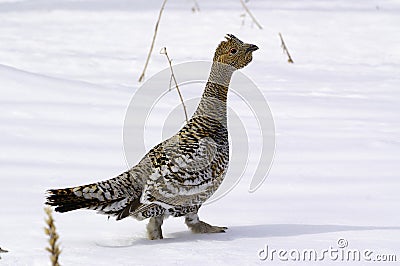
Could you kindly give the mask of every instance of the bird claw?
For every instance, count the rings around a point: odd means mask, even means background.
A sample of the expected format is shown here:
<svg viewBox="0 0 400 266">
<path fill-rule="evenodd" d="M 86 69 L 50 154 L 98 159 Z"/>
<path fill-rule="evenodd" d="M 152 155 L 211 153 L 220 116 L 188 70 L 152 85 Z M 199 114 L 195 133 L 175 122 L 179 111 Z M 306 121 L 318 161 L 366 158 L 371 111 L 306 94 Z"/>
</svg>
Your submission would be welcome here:
<svg viewBox="0 0 400 266">
<path fill-rule="evenodd" d="M 229 229 L 227 227 L 213 226 L 209 224 L 202 221 L 197 222 L 199 223 L 191 224 L 189 227 L 193 233 L 199 234 L 202 233 L 225 233 L 225 230 Z"/>
</svg>

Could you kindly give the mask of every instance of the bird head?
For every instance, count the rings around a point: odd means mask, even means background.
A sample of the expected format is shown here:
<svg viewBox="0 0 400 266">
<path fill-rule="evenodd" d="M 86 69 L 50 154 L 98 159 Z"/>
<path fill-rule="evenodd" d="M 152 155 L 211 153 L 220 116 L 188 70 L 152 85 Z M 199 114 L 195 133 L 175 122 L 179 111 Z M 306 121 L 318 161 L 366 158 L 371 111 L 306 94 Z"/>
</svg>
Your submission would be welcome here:
<svg viewBox="0 0 400 266">
<path fill-rule="evenodd" d="M 230 65 L 237 69 L 242 68 L 249 64 L 252 60 L 252 52 L 253 52 L 259 49 L 256 45 L 252 44 L 245 43 L 233 35 L 228 33 L 226 36 L 226 41 L 222 41 L 216 49 L 213 61 L 221 63 Z"/>
</svg>

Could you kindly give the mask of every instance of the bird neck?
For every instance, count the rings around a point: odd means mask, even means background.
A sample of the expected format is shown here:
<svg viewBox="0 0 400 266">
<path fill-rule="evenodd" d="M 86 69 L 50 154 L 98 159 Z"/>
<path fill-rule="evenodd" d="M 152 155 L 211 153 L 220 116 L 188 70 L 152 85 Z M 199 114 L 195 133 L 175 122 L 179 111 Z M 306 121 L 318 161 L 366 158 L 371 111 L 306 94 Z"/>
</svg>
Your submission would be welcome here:
<svg viewBox="0 0 400 266">
<path fill-rule="evenodd" d="M 227 95 L 230 82 L 233 73 L 236 69 L 232 66 L 216 62 L 213 62 L 208 80 L 206 85 L 201 99 L 196 111 L 193 116 L 205 116 L 216 120 L 226 126 L 227 106 L 226 104 L 227 100 Z"/>
</svg>

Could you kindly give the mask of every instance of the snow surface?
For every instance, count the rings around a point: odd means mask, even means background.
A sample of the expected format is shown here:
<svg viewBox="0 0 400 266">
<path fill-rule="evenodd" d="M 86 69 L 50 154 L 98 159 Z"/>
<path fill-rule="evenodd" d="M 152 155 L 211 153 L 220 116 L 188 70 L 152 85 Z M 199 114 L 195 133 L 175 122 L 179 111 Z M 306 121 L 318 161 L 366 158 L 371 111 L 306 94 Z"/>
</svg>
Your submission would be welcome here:
<svg viewBox="0 0 400 266">
<path fill-rule="evenodd" d="M 160 241 L 148 241 L 145 236 L 145 223 L 129 219 L 117 222 L 89 211 L 78 211 L 66 214 L 54 214 L 62 246 L 61 265 L 231 265 L 348 265 L 368 265 L 374 262 L 347 262 L 326 260 L 322 262 L 261 261 L 256 253 L 266 245 L 276 249 L 324 249 L 337 246 L 337 240 L 344 237 L 352 249 L 369 249 L 378 254 L 395 254 L 400 262 L 400 179 L 400 2 L 393 0 L 324 1 L 312 0 L 250 1 L 248 5 L 265 29 L 257 30 L 247 16 L 242 26 L 243 10 L 239 1 L 225 1 L 197 0 L 202 11 L 192 14 L 193 1 L 169 0 L 163 15 L 153 55 L 148 69 L 147 78 L 168 66 L 165 57 L 157 53 L 164 45 L 176 64 L 196 60 L 211 60 L 213 50 L 227 32 L 260 46 L 253 61 L 243 72 L 254 80 L 268 100 L 275 120 L 277 144 L 275 160 L 266 182 L 254 193 L 247 193 L 252 173 L 246 173 L 239 184 L 227 196 L 201 209 L 200 217 L 209 223 L 230 227 L 226 234 L 194 235 L 189 232 L 180 218 L 167 219 L 163 227 L 165 239 Z M 122 143 L 122 131 L 126 109 L 134 93 L 141 85 L 137 81 L 145 61 L 161 1 L 95 0 L 1 0 L 0 5 L 0 143 L 1 147 L 0 158 L 0 247 L 11 252 L 2 254 L 0 265 L 49 265 L 44 228 L 44 194 L 46 189 L 84 184 L 113 177 L 126 169 Z M 282 33 L 296 64 L 288 64 L 280 46 L 278 32 Z M 231 97 L 229 105 L 234 109 L 239 100 Z M 150 137 L 145 140 L 156 145 L 159 139 Z M 380 261 L 379 265 L 397 265 Z"/>
</svg>

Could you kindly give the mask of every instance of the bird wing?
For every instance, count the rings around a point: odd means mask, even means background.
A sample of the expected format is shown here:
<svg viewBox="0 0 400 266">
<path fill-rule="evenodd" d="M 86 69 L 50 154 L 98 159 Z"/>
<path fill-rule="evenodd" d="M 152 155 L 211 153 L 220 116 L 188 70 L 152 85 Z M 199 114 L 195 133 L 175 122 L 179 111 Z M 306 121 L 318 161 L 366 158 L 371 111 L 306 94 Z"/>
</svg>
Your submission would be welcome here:
<svg viewBox="0 0 400 266">
<path fill-rule="evenodd" d="M 229 146 L 219 144 L 213 135 L 201 130 L 192 131 L 189 124 L 189 128 L 184 128 L 176 135 L 153 148 L 148 154 L 152 167 L 152 173 L 146 181 L 141 199 L 141 203 L 156 203 L 166 208 L 173 206 L 181 206 L 200 205 L 212 195 L 221 183 L 228 164 Z M 227 132 L 224 132 L 225 137 L 227 138 Z"/>
</svg>

